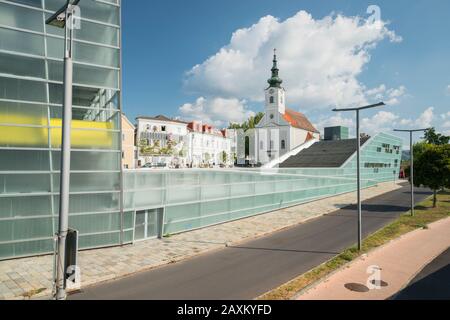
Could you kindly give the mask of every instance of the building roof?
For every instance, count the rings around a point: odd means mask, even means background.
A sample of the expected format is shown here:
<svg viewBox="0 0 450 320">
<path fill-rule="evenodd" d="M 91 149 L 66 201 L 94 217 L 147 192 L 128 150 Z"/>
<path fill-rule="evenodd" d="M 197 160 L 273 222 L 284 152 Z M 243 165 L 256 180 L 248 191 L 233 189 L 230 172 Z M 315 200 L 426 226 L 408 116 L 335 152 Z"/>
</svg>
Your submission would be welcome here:
<svg viewBox="0 0 450 320">
<path fill-rule="evenodd" d="M 158 115 L 154 117 L 144 116 L 139 116 L 135 119 L 140 119 L 153 120 L 169 122 L 184 124 L 188 124 L 189 123 L 181 120 L 173 119 L 167 117 L 163 115 Z"/>
<path fill-rule="evenodd" d="M 283 117 L 291 126 L 311 132 L 318 133 L 320 133 L 319 132 L 311 123 L 306 117 L 304 114 L 300 113 L 288 108 L 286 108 Z"/>
<path fill-rule="evenodd" d="M 280 164 L 280 168 L 339 168 L 356 152 L 357 146 L 356 139 L 346 139 L 348 140 L 321 141 L 314 144 L 310 147 L 287 159 L 287 160 Z M 361 145 L 367 142 L 369 138 L 367 137 L 361 139 Z"/>
<path fill-rule="evenodd" d="M 135 129 L 135 125 L 126 117 L 125 113 L 121 112 L 121 116 L 123 120 L 127 123 L 128 123 L 128 125 L 134 129 Z"/>
</svg>

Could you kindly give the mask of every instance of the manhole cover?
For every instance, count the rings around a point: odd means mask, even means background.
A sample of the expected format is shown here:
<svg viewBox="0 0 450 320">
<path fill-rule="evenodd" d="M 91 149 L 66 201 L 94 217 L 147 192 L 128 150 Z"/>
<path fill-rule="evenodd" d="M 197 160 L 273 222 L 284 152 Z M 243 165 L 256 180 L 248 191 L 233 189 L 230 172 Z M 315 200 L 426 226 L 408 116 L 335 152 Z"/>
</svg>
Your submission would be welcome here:
<svg viewBox="0 0 450 320">
<path fill-rule="evenodd" d="M 382 280 L 372 280 L 371 283 L 372 284 L 379 287 L 387 287 L 388 285 L 388 283 Z"/>
<path fill-rule="evenodd" d="M 366 286 L 362 284 L 356 283 L 347 283 L 346 285 L 345 283 L 345 288 L 346 288 L 351 291 L 358 292 L 368 292 L 369 290 L 370 289 Z"/>
</svg>

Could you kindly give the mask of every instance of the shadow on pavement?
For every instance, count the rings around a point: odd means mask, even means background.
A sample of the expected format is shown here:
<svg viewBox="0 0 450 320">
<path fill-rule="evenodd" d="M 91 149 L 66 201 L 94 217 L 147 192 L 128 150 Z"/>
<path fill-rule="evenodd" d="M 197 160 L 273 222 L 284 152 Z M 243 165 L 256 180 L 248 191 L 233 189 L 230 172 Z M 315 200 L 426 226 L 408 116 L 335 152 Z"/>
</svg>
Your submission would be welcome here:
<svg viewBox="0 0 450 320">
<path fill-rule="evenodd" d="M 272 251 L 289 252 L 304 253 L 323 254 L 337 255 L 341 253 L 339 252 L 331 252 L 323 251 L 303 250 L 289 249 L 269 248 L 250 247 L 238 246 L 229 246 L 226 248 L 233 249 L 238 249 L 253 250 Z"/>
<path fill-rule="evenodd" d="M 415 191 L 414 194 L 417 195 L 432 195 L 432 192 L 430 191 Z M 410 191 L 406 191 L 408 192 L 404 192 L 404 194 L 410 194 Z"/>
<path fill-rule="evenodd" d="M 450 248 L 425 267 L 411 282 L 406 288 L 390 298 L 390 300 L 428 300 L 432 299 L 437 300 L 450 300 Z"/>
<path fill-rule="evenodd" d="M 450 300 L 450 264 L 414 283 L 390 299 L 397 300 L 422 300 L 426 299 L 441 300 Z"/>
<path fill-rule="evenodd" d="M 381 212 L 379 213 L 386 212 L 406 212 L 410 210 L 410 208 L 405 206 L 388 205 L 378 204 L 362 204 L 362 209 L 363 211 L 372 212 Z M 348 210 L 357 210 L 357 208 L 356 204 L 352 204 L 343 208 L 343 209 Z"/>
</svg>

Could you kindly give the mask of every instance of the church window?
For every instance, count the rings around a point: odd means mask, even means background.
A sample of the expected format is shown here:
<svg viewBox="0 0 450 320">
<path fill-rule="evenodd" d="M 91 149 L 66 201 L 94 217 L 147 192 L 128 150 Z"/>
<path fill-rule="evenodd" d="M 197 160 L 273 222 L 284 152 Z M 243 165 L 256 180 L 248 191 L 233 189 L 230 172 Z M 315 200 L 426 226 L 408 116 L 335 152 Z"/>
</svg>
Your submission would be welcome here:
<svg viewBox="0 0 450 320">
<path fill-rule="evenodd" d="M 274 119 L 274 115 L 272 113 L 270 116 L 270 119 Z"/>
<path fill-rule="evenodd" d="M 281 149 L 286 149 L 286 142 L 287 141 L 283 140 L 281 142 Z"/>
<path fill-rule="evenodd" d="M 272 95 L 270 98 L 270 103 L 274 103 L 274 98 Z"/>
</svg>

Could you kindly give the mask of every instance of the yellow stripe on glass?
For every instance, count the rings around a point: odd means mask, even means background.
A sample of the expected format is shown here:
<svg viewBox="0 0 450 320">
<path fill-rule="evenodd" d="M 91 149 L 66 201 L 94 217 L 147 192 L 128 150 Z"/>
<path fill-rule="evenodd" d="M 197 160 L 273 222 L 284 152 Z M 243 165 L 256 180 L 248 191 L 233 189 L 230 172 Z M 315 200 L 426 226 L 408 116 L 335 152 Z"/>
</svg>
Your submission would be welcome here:
<svg viewBox="0 0 450 320">
<path fill-rule="evenodd" d="M 39 118 L 33 117 L 28 117 L 24 115 L 14 115 L 8 114 L 7 119 L 0 114 L 0 123 L 17 124 L 24 125 L 28 124 L 46 126 L 44 127 L 18 127 L 9 125 L 5 126 L 0 125 L 0 145 L 5 146 L 30 147 L 48 147 L 48 138 L 49 130 L 47 127 L 47 119 L 44 117 Z M 108 122 L 100 122 L 77 120 L 73 120 L 72 125 L 71 142 L 72 148 L 87 148 L 91 149 L 100 148 L 113 148 L 113 134 L 110 130 L 114 129 L 112 123 Z M 50 119 L 51 148 L 59 148 L 61 145 L 62 119 Z"/>
</svg>

